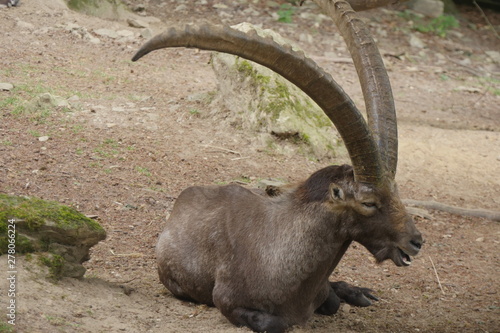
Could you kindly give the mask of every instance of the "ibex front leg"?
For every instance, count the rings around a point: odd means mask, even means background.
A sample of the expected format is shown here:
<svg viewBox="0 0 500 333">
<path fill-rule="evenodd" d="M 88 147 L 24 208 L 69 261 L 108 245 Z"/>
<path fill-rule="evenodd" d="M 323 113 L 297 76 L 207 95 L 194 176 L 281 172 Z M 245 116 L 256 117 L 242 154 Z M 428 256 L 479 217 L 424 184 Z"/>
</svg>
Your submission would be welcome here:
<svg viewBox="0 0 500 333">
<path fill-rule="evenodd" d="M 336 294 L 332 287 L 331 287 L 329 283 L 327 287 L 328 291 L 328 296 L 326 300 L 322 303 L 320 307 L 317 308 L 315 312 L 319 314 L 326 315 L 331 315 L 335 314 L 338 310 L 339 309 L 341 300 L 340 299 Z"/>
<path fill-rule="evenodd" d="M 329 282 L 329 294 L 326 300 L 316 309 L 316 313 L 324 315 L 332 315 L 337 312 L 342 302 L 355 306 L 364 307 L 368 306 L 372 304 L 371 299 L 376 301 L 379 299 L 372 294 L 373 290 L 366 288 L 356 287 L 342 281 L 337 282 Z"/>
<path fill-rule="evenodd" d="M 374 291 L 368 288 L 356 287 L 349 284 L 343 281 L 337 282 L 331 282 L 331 286 L 336 296 L 346 303 L 352 305 L 361 307 L 365 307 L 371 305 L 373 300 L 378 301 L 378 298 L 371 293 Z"/>
</svg>

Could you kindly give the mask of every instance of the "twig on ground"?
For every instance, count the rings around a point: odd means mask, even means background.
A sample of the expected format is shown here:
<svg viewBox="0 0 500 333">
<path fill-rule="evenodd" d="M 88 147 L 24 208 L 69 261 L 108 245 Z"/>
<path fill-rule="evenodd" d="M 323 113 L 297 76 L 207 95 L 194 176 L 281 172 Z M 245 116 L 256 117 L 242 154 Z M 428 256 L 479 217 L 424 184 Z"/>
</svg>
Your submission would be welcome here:
<svg viewBox="0 0 500 333">
<path fill-rule="evenodd" d="M 475 0 L 472 0 L 473 4 L 477 7 L 483 17 L 489 26 L 490 26 L 494 33 L 497 38 L 500 39 L 500 35 L 498 33 L 495 28 L 489 20 L 488 18 L 482 9 L 479 5 Z"/>
<path fill-rule="evenodd" d="M 464 216 L 479 217 L 489 219 L 493 221 L 500 222 L 500 211 L 496 211 L 480 209 L 469 209 L 447 205 L 434 201 L 423 201 L 408 199 L 403 200 L 403 202 L 406 205 L 414 206 L 429 209 L 442 211 L 450 213 Z"/>
<path fill-rule="evenodd" d="M 243 155 L 240 152 L 228 149 L 221 147 L 214 146 L 208 145 L 204 145 L 203 147 L 207 148 L 211 148 L 216 150 L 220 150 L 221 151 L 226 152 L 237 155 Z"/>
<path fill-rule="evenodd" d="M 145 255 L 141 253 L 125 253 L 121 254 L 117 253 L 113 253 L 114 256 L 121 257 L 133 257 L 137 258 L 144 257 Z"/>
<path fill-rule="evenodd" d="M 250 156 L 246 156 L 244 157 L 232 158 L 231 161 L 242 160 L 242 159 L 246 159 L 250 158 Z"/>
<path fill-rule="evenodd" d="M 437 271 L 431 257 L 429 256 L 430 261 L 434 271 L 435 275 L 437 279 L 437 281 L 443 295 L 445 295 L 445 292 L 440 281 Z"/>
<path fill-rule="evenodd" d="M 461 63 L 461 62 L 450 57 L 447 57 L 450 61 L 458 65 L 463 67 L 463 69 L 471 74 L 479 77 L 484 76 L 484 73 L 478 70 L 467 65 Z"/>
</svg>

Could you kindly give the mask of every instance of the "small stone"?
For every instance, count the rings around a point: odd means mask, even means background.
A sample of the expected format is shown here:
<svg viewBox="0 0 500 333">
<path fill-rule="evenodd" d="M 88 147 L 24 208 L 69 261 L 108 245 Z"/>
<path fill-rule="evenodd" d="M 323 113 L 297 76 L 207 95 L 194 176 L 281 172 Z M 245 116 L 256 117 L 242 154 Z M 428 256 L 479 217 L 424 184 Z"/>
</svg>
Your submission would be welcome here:
<svg viewBox="0 0 500 333">
<path fill-rule="evenodd" d="M 44 142 L 49 140 L 49 136 L 42 136 L 37 139 L 41 142 Z"/>
<path fill-rule="evenodd" d="M 351 306 L 348 304 L 343 304 L 341 310 L 343 311 L 341 312 L 348 313 L 349 313 L 351 309 Z"/>
<path fill-rule="evenodd" d="M 134 36 L 134 32 L 133 32 L 129 30 L 120 30 L 116 32 L 119 36 L 124 37 L 132 37 Z"/>
<path fill-rule="evenodd" d="M 50 94 L 51 93 L 43 93 L 38 96 L 38 105 L 49 105 L 55 107 L 68 107 L 70 106 L 67 100 L 62 97 Z"/>
<path fill-rule="evenodd" d="M 147 23 L 141 20 L 130 18 L 128 20 L 127 18 L 127 23 L 128 23 L 130 27 L 139 28 L 148 28 L 149 26 Z"/>
<path fill-rule="evenodd" d="M 146 28 L 141 30 L 140 34 L 143 38 L 148 39 L 152 37 L 153 36 L 153 32 L 150 28 Z"/>
<path fill-rule="evenodd" d="M 484 241 L 484 237 L 480 237 L 475 240 L 477 242 L 483 242 Z"/>
<path fill-rule="evenodd" d="M 114 39 L 120 37 L 116 31 L 108 29 L 97 29 L 93 31 L 95 32 L 94 33 L 100 36 L 106 37 Z"/>
<path fill-rule="evenodd" d="M 485 51 L 486 55 L 487 55 L 496 63 L 500 63 L 500 52 L 496 51 Z"/>
<path fill-rule="evenodd" d="M 458 31 L 453 30 L 449 30 L 451 31 L 448 31 L 448 34 L 457 38 L 460 39 L 464 38 L 464 34 Z"/>
<path fill-rule="evenodd" d="M 25 29 L 33 30 L 36 27 L 33 24 L 19 20 L 18 20 L 16 24 L 19 27 Z"/>
<path fill-rule="evenodd" d="M 444 4 L 442 1 L 436 0 L 415 0 L 412 5 L 412 9 L 417 12 L 429 17 L 436 18 L 442 15 L 443 15 L 444 9 Z"/>
<path fill-rule="evenodd" d="M 78 24 L 72 23 L 68 23 L 65 27 L 64 25 L 64 29 L 68 31 L 77 30 L 79 30 L 81 28 Z"/>
<path fill-rule="evenodd" d="M 0 91 L 9 91 L 13 89 L 15 87 L 12 84 L 8 83 L 0 83 Z"/>
<path fill-rule="evenodd" d="M 134 5 L 133 10 L 135 12 L 143 12 L 146 8 L 144 4 L 139 4 L 135 6 Z"/>
<path fill-rule="evenodd" d="M 299 39 L 301 42 L 312 43 L 310 44 L 314 43 L 314 39 L 311 34 L 306 33 L 302 33 L 301 35 L 300 33 Z"/>
<path fill-rule="evenodd" d="M 214 4 L 212 7 L 216 9 L 228 9 L 229 7 L 227 5 L 223 4 Z"/>
<path fill-rule="evenodd" d="M 424 42 L 414 34 L 411 34 L 409 44 L 413 47 L 419 48 L 423 48 L 426 46 Z"/>
<path fill-rule="evenodd" d="M 179 5 L 174 9 L 174 12 L 184 11 L 187 10 L 187 6 L 183 4 Z"/>
<path fill-rule="evenodd" d="M 90 43 L 95 44 L 100 44 L 101 40 L 100 39 L 95 37 L 89 36 L 87 39 Z"/>
</svg>

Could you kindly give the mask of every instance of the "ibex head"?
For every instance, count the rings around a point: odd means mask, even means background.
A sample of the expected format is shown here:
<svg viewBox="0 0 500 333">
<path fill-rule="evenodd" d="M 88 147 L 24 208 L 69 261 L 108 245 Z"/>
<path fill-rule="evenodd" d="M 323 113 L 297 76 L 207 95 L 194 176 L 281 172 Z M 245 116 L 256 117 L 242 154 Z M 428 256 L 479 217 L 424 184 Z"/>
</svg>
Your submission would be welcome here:
<svg viewBox="0 0 500 333">
<path fill-rule="evenodd" d="M 408 266 L 411 261 L 410 256 L 418 254 L 423 241 L 400 199 L 395 181 L 397 158 L 397 125 L 392 94 L 386 70 L 377 48 L 366 27 L 345 0 L 316 0 L 318 4 L 332 17 L 347 43 L 359 76 L 366 104 L 367 122 L 351 100 L 331 77 L 303 54 L 252 33 L 245 33 L 226 27 L 207 25 L 187 27 L 183 30 L 170 29 L 147 42 L 133 58 L 133 62 L 154 50 L 169 47 L 192 47 L 234 54 L 261 64 L 282 75 L 301 89 L 317 103 L 336 126 L 345 144 L 353 166 L 331 166 L 318 171 L 302 183 L 275 196 L 260 195 L 238 186 L 189 188 L 180 195 L 157 245 L 158 264 L 161 281 L 177 296 L 216 305 L 233 324 L 247 326 L 256 331 L 282 332 L 289 326 L 302 323 L 315 311 L 326 314 L 334 313 L 338 308 L 340 298 L 352 304 L 365 306 L 370 304 L 371 293 L 340 283 L 329 283 L 328 278 L 353 239 L 362 244 L 380 261 L 391 259 L 397 266 Z M 384 3 L 388 0 L 373 0 L 369 3 Z"/>
<path fill-rule="evenodd" d="M 320 170 L 309 177 L 303 184 L 299 185 L 296 192 L 301 201 L 305 203 L 323 203 L 336 214 L 343 214 L 342 218 L 346 226 L 345 231 L 349 238 L 362 244 L 372 253 L 379 262 L 390 259 L 398 266 L 408 266 L 411 262 L 410 256 L 416 255 L 419 251 L 423 242 L 422 237 L 415 227 L 412 218 L 408 215 L 404 206 L 399 198 L 397 187 L 394 181 L 389 179 L 376 185 L 355 181 L 353 169 L 349 166 L 331 166 Z"/>
</svg>

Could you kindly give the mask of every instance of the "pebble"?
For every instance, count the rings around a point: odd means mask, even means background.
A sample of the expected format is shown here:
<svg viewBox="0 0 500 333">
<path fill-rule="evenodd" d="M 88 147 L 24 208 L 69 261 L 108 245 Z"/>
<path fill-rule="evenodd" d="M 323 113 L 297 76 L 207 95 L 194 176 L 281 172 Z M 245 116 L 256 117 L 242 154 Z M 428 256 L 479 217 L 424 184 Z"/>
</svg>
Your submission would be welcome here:
<svg viewBox="0 0 500 333">
<path fill-rule="evenodd" d="M 121 36 L 116 32 L 116 31 L 108 29 L 97 29 L 93 31 L 96 34 L 103 37 L 108 37 L 114 39 L 115 39 Z"/>
<path fill-rule="evenodd" d="M 438 17 L 442 15 L 444 10 L 444 4 L 442 1 L 436 0 L 416 0 L 412 2 L 412 9 L 415 11 L 425 15 L 426 16 L 434 18 Z"/>
<path fill-rule="evenodd" d="M 72 23 L 67 23 L 64 27 L 65 30 L 69 31 L 76 30 L 80 29 L 80 26 L 78 24 Z"/>
<path fill-rule="evenodd" d="M 183 4 L 182 4 L 178 6 L 173 10 L 176 12 L 183 11 L 187 10 L 187 6 Z"/>
<path fill-rule="evenodd" d="M 347 313 L 349 313 L 351 309 L 351 306 L 348 304 L 343 304 L 342 307 L 342 312 Z"/>
<path fill-rule="evenodd" d="M 25 29 L 33 30 L 36 27 L 33 24 L 19 20 L 18 20 L 16 24 L 19 27 Z"/>
<path fill-rule="evenodd" d="M 500 63 L 500 52 L 496 51 L 485 51 L 486 54 L 496 63 Z"/>
<path fill-rule="evenodd" d="M 134 32 L 133 32 L 129 30 L 119 30 L 118 32 L 117 30 L 117 34 L 122 37 L 132 37 L 134 36 Z"/>
<path fill-rule="evenodd" d="M 44 142 L 49 140 L 49 136 L 42 136 L 37 139 L 41 142 Z"/>
<path fill-rule="evenodd" d="M 0 91 L 9 91 L 13 89 L 15 87 L 12 84 L 8 83 L 0 83 Z"/>
<path fill-rule="evenodd" d="M 420 48 L 424 48 L 426 46 L 424 42 L 414 34 L 411 34 L 409 42 L 412 47 Z"/>
<path fill-rule="evenodd" d="M 147 23 L 141 20 L 129 18 L 128 20 L 127 18 L 127 23 L 128 23 L 130 27 L 139 28 L 148 28 L 149 26 Z"/>
<path fill-rule="evenodd" d="M 141 30 L 140 34 L 143 38 L 148 39 L 152 37 L 153 36 L 153 32 L 150 28 L 146 28 Z"/>
</svg>

